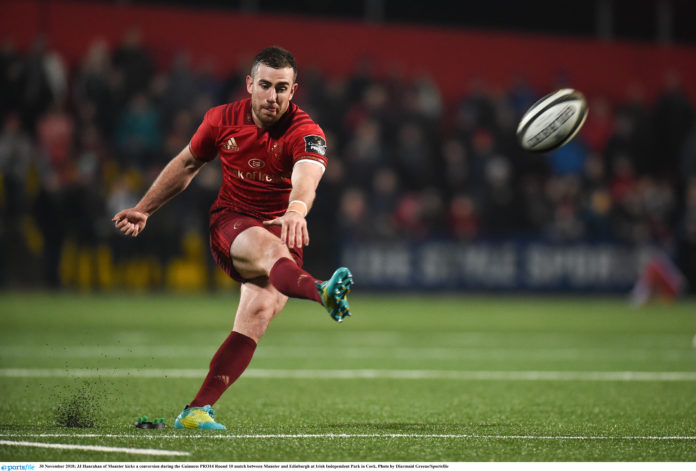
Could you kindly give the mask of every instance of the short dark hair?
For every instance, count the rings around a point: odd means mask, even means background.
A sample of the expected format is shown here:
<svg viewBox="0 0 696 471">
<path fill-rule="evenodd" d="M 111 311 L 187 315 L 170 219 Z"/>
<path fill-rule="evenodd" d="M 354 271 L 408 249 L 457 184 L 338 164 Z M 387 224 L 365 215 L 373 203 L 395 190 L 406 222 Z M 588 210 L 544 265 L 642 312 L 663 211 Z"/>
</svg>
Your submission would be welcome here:
<svg viewBox="0 0 696 471">
<path fill-rule="evenodd" d="M 297 76 L 297 65 L 294 56 L 290 52 L 283 48 L 278 46 L 271 46 L 262 50 L 255 58 L 252 65 L 251 72 L 252 78 L 258 70 L 259 65 L 262 64 L 275 69 L 280 69 L 290 67 L 293 69 L 295 80 Z"/>
</svg>

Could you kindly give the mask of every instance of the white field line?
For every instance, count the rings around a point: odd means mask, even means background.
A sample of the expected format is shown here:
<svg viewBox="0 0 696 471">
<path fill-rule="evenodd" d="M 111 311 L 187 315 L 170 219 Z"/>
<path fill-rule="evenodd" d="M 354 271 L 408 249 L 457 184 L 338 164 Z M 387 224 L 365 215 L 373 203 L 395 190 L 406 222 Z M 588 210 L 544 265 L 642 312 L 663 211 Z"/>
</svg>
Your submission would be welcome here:
<svg viewBox="0 0 696 471">
<path fill-rule="evenodd" d="M 121 434 L 107 433 L 103 434 L 93 433 L 80 434 L 56 433 L 27 434 L 23 433 L 0 434 L 0 437 L 51 438 L 106 438 L 129 439 L 139 438 L 154 439 L 226 439 L 230 440 L 243 439 L 335 439 L 390 438 L 445 439 L 473 439 L 496 440 L 589 440 L 663 441 L 677 440 L 686 441 L 696 441 L 696 436 L 583 436 L 575 435 L 571 436 L 537 435 L 503 435 L 481 434 L 454 434 L 380 433 L 331 433 L 309 434 L 186 434 L 165 434 L 151 433 L 135 434 L 127 433 Z M 0 440 L 0 444 L 5 442 Z"/>
<path fill-rule="evenodd" d="M 683 371 L 663 372 L 617 371 L 471 371 L 445 370 L 407 370 L 355 369 L 343 370 L 309 369 L 288 370 L 284 369 L 249 369 L 244 374 L 245 378 L 314 379 L 390 379 L 417 380 L 436 379 L 462 380 L 541 381 L 696 381 L 696 372 Z M 65 368 L 45 369 L 4 368 L 0 370 L 0 377 L 100 377 L 123 378 L 201 378 L 207 374 L 207 370 L 199 369 L 112 369 Z"/>
<path fill-rule="evenodd" d="M 173 451 L 169 450 L 147 449 L 116 447 L 88 445 L 63 444 L 4 440 L 0 440 L 0 446 L 12 446 L 31 447 L 76 450 L 106 452 L 147 455 L 166 456 L 189 456 L 190 452 Z"/>
<path fill-rule="evenodd" d="M 547 359 L 576 361 L 580 359 L 590 360 L 603 359 L 610 355 L 614 358 L 618 358 L 639 361 L 651 360 L 672 361 L 693 357 L 693 350 L 689 342 L 688 348 L 627 348 L 618 350 L 593 346 L 584 348 L 550 347 L 515 347 L 505 348 L 475 345 L 443 348 L 426 347 L 422 348 L 402 348 L 390 346 L 379 346 L 341 347 L 341 357 L 359 359 L 366 358 L 435 359 L 444 360 L 469 359 L 506 359 L 512 357 L 539 360 Z M 174 358 L 209 358 L 215 351 L 209 346 L 92 346 L 36 347 L 20 345 L 22 346 L 0 346 L 0 356 L 7 358 L 112 358 L 110 359 L 163 357 Z M 335 351 L 335 347 L 310 346 L 296 347 L 281 347 L 267 346 L 257 352 L 256 356 L 264 358 L 278 358 L 319 356 Z"/>
</svg>

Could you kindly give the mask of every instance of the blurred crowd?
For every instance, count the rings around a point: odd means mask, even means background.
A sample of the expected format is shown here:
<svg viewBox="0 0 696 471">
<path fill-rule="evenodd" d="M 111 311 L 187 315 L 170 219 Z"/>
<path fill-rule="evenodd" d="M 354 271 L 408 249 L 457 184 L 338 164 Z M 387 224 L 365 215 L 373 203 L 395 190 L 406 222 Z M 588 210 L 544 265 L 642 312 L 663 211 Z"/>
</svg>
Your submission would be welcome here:
<svg viewBox="0 0 696 471">
<path fill-rule="evenodd" d="M 547 155 L 524 152 L 516 142 L 517 120 L 530 105 L 549 90 L 534 90 L 520 76 L 501 88 L 475 78 L 463 86 L 461 97 L 443 97 L 434 81 L 427 76 L 408 78 L 396 71 L 377 79 L 367 59 L 348 77 L 327 77 L 319 70 L 300 64 L 296 101 L 327 133 L 329 165 L 309 219 L 313 242 L 306 252 L 307 267 L 321 277 L 337 263 L 341 244 L 346 241 L 452 239 L 466 241 L 514 237 L 539 238 L 555 242 L 614 241 L 629 244 L 654 243 L 670 254 L 692 284 L 696 286 L 696 112 L 680 87 L 679 77 L 666 72 L 664 86 L 657 94 L 628 83 L 626 97 L 618 102 L 586 89 L 591 113 L 579 136 L 561 149 Z M 212 62 L 193 63 L 184 51 L 175 56 L 168 67 L 160 68 L 135 29 L 117 45 L 98 40 L 86 45 L 85 57 L 77 64 L 69 64 L 40 37 L 28 51 L 18 52 L 8 40 L 0 52 L 0 287 L 40 286 L 85 289 L 205 289 L 227 284 L 213 265 L 207 249 L 208 208 L 216 196 L 220 181 L 219 163 L 207 164 L 185 193 L 160 210 L 137 241 L 124 238 L 114 230 L 110 217 L 121 209 L 134 205 L 167 161 L 187 145 L 207 108 L 245 96 L 246 67 L 217 72 Z M 555 87 L 572 86 L 572 77 L 558 76 Z"/>
</svg>

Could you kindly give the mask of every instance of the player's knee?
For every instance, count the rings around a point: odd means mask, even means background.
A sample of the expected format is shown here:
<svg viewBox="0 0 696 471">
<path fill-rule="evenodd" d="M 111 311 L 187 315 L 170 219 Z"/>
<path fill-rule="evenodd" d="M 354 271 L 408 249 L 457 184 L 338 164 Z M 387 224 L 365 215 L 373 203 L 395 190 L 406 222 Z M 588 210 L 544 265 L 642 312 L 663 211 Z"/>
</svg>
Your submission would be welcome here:
<svg viewBox="0 0 696 471">
<path fill-rule="evenodd" d="M 255 307 L 252 317 L 257 325 L 267 326 L 273 318 L 278 313 L 276 301 L 274 298 L 268 298 L 258 303 Z"/>
<path fill-rule="evenodd" d="M 288 258 L 292 259 L 292 255 L 286 245 L 279 241 L 276 243 L 270 244 L 267 248 L 266 253 L 266 257 L 269 261 L 269 264 L 272 266 L 275 262 L 281 258 Z"/>
<path fill-rule="evenodd" d="M 275 312 L 274 316 L 281 312 L 282 310 L 285 306 L 287 302 L 288 298 L 287 296 L 280 294 L 276 297 L 275 306 Z"/>
<path fill-rule="evenodd" d="M 287 301 L 287 297 L 279 293 L 278 296 L 269 297 L 257 305 L 253 315 L 257 327 L 261 329 L 261 333 L 265 332 L 266 328 L 270 323 L 283 309 Z"/>
</svg>

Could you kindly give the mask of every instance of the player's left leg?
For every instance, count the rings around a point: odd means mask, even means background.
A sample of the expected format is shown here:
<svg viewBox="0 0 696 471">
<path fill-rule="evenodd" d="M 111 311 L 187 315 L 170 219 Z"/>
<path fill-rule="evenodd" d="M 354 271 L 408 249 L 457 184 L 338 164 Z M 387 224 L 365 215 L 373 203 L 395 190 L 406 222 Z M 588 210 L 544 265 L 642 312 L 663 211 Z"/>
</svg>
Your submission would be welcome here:
<svg viewBox="0 0 696 471">
<path fill-rule="evenodd" d="M 278 315 L 287 303 L 288 297 L 279 292 L 269 281 L 267 277 L 241 284 L 240 300 L 234 323 L 233 330 L 251 338 L 257 343 L 261 339 L 272 319 Z"/>
<path fill-rule="evenodd" d="M 270 322 L 284 307 L 288 298 L 279 292 L 266 279 L 242 284 L 239 303 L 232 332 L 219 348 L 211 361 L 208 374 L 194 399 L 175 420 L 175 428 L 221 429 L 225 427 L 213 421 L 214 411 L 210 408 L 228 388 L 244 372 L 251 360 L 258 342 L 265 332 Z"/>
</svg>

